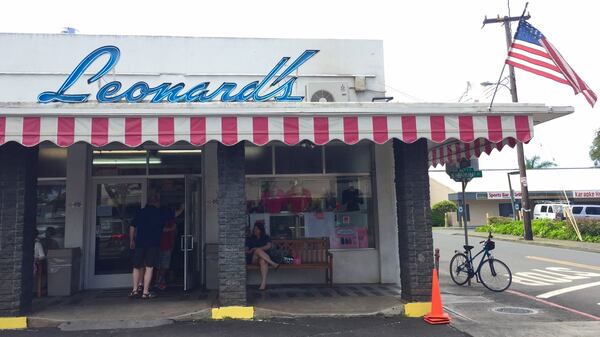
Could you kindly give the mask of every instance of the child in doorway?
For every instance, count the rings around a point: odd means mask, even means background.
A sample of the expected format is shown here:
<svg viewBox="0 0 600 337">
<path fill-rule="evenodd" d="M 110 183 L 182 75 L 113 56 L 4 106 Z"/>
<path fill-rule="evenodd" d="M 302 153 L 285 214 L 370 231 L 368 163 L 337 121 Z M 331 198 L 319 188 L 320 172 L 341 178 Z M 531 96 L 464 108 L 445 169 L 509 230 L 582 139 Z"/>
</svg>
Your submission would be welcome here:
<svg viewBox="0 0 600 337">
<path fill-rule="evenodd" d="M 170 268 L 171 259 L 174 242 L 176 236 L 177 226 L 175 218 L 173 218 L 167 221 L 162 234 L 160 246 L 159 259 L 159 270 L 156 288 L 160 290 L 165 290 L 167 286 L 167 273 L 169 272 Z"/>
</svg>

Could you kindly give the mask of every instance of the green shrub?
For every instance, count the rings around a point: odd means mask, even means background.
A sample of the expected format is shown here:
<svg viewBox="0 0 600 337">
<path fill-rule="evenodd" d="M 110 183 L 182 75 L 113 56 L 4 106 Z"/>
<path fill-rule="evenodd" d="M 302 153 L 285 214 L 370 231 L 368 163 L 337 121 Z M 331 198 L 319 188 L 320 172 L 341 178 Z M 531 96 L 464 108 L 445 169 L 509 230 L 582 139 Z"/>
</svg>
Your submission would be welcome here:
<svg viewBox="0 0 600 337">
<path fill-rule="evenodd" d="M 599 236 L 600 236 L 600 223 L 599 221 L 587 220 L 578 220 L 577 223 L 579 229 L 582 235 Z M 571 226 L 571 230 L 573 230 L 572 228 Z"/>
<path fill-rule="evenodd" d="M 578 240 L 575 231 L 569 223 L 563 220 L 537 219 L 532 221 L 532 230 L 535 237 L 565 240 Z M 498 219 L 495 216 L 493 221 L 489 221 L 488 225 L 476 228 L 476 232 L 486 232 L 491 231 L 494 233 L 519 236 L 523 236 L 523 222 L 519 220 L 506 222 Z M 600 242 L 600 221 L 580 221 L 578 224 L 583 240 L 587 242 Z"/>
<path fill-rule="evenodd" d="M 457 210 L 457 206 L 452 201 L 444 200 L 437 203 L 432 206 L 432 226 L 444 226 L 444 217 L 445 213 L 450 212 L 454 212 Z"/>
<path fill-rule="evenodd" d="M 487 222 L 488 225 L 498 225 L 507 224 L 515 220 L 509 217 L 495 216 L 491 216 L 493 217 L 488 217 Z"/>
</svg>

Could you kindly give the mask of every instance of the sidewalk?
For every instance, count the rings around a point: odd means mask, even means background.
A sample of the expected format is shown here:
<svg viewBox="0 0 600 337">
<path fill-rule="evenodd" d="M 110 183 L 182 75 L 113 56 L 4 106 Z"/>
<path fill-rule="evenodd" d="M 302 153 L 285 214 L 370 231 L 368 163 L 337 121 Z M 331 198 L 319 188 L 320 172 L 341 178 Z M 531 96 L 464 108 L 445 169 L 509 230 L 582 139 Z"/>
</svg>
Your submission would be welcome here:
<svg viewBox="0 0 600 337">
<path fill-rule="evenodd" d="M 400 286 L 388 284 L 364 284 L 362 285 L 336 285 L 332 287 L 317 285 L 275 286 L 264 292 L 252 288 L 248 288 L 248 305 L 255 306 L 255 318 L 290 317 L 343 317 L 379 315 L 391 316 L 404 314 L 404 305 L 400 298 Z"/>
<path fill-rule="evenodd" d="M 536 237 L 531 241 L 525 241 L 522 237 L 509 235 L 492 233 L 494 239 L 505 241 L 509 241 L 527 244 L 544 246 L 577 250 L 591 252 L 600 253 L 600 243 L 584 242 L 564 240 L 558 240 Z M 476 237 L 487 238 L 488 234 L 481 232 L 476 232 L 473 230 L 469 230 L 469 236 Z"/>
<path fill-rule="evenodd" d="M 108 289 L 106 290 L 97 290 L 83 291 L 68 297 L 44 297 L 34 299 L 32 312 L 27 318 L 29 327 L 56 327 L 67 328 L 81 326 L 93 329 L 97 326 L 126 327 L 146 327 L 169 324 L 176 320 L 186 320 L 209 318 L 212 300 L 206 292 L 198 291 L 187 293 L 180 291 L 168 291 L 151 300 L 133 299 L 128 299 L 129 289 Z"/>
<path fill-rule="evenodd" d="M 69 297 L 45 297 L 34 300 L 33 312 L 28 316 L 28 326 L 33 328 L 54 327 L 72 331 L 155 327 L 181 321 L 211 320 L 211 310 L 216 304 L 216 291 L 197 291 L 186 293 L 180 290 L 168 290 L 152 300 L 128 299 L 128 289 L 108 289 L 81 292 Z M 336 285 L 332 287 L 321 285 L 274 285 L 266 291 L 259 291 L 256 287 L 248 286 L 248 306 L 254 307 L 254 319 L 318 317 L 400 316 L 404 314 L 404 304 L 400 299 L 400 289 L 398 285 L 388 284 L 357 284 L 355 285 Z"/>
<path fill-rule="evenodd" d="M 600 253 L 600 243 L 584 242 L 564 240 L 559 240 L 535 237 L 532 241 L 525 241 L 522 237 L 518 236 L 509 235 L 492 233 L 494 239 L 498 240 L 515 242 L 524 244 L 537 245 L 558 248 L 570 249 L 589 252 Z M 465 233 L 462 227 L 433 227 L 433 231 L 444 231 L 455 232 L 456 235 Z M 488 233 L 480 232 L 475 232 L 475 226 L 467 226 L 469 237 L 487 238 Z"/>
</svg>

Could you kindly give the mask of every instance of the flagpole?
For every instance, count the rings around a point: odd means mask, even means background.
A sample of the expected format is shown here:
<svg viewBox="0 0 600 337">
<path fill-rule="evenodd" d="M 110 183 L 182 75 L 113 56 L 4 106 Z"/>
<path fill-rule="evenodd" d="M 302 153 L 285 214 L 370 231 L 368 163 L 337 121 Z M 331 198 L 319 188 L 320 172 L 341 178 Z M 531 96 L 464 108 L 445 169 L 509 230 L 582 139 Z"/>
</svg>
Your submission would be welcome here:
<svg viewBox="0 0 600 337">
<path fill-rule="evenodd" d="M 516 142 L 518 164 L 519 168 L 520 177 L 522 208 L 523 214 L 524 238 L 526 240 L 533 240 L 533 236 L 531 224 L 531 209 L 529 205 L 529 198 L 527 178 L 524 152 L 523 143 L 519 141 Z M 483 23 L 484 25 L 492 23 L 504 23 L 507 48 L 509 51 L 512 43 L 512 37 L 510 23 L 513 21 L 519 21 L 522 19 L 528 20 L 531 16 L 525 15 L 528 4 L 527 2 L 521 16 L 517 17 L 512 17 L 506 16 L 502 18 L 490 19 L 485 18 Z M 515 74 L 513 65 L 509 65 L 510 93 L 511 91 L 512 102 L 517 103 L 518 99 Z M 490 111 L 492 106 L 490 103 Z"/>
</svg>

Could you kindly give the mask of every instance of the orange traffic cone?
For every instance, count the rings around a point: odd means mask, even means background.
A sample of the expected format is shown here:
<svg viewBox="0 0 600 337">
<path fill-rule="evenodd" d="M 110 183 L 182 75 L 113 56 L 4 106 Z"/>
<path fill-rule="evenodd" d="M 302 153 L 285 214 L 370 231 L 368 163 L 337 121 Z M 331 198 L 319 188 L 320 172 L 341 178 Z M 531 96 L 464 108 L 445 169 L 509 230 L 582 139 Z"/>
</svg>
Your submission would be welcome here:
<svg viewBox="0 0 600 337">
<path fill-rule="evenodd" d="M 450 323 L 450 318 L 448 314 L 443 311 L 440 291 L 439 287 L 439 283 L 436 269 L 434 267 L 433 272 L 432 288 L 431 303 L 431 312 L 424 316 L 424 320 L 430 324 L 446 324 Z"/>
</svg>

